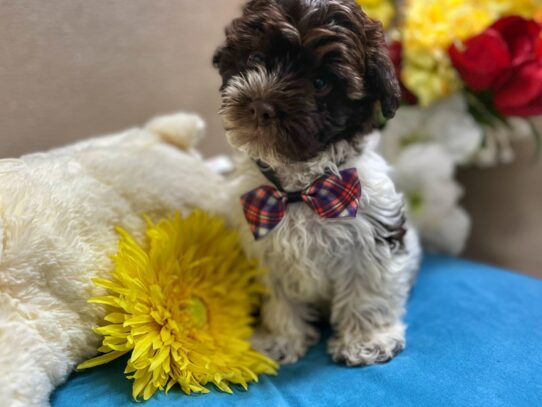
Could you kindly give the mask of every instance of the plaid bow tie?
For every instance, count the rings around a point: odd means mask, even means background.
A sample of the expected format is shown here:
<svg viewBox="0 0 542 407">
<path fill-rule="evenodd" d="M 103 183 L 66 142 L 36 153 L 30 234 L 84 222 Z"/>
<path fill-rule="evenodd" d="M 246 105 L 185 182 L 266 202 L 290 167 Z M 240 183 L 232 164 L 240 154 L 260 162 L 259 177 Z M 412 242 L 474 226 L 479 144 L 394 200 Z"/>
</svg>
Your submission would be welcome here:
<svg viewBox="0 0 542 407">
<path fill-rule="evenodd" d="M 352 218 L 356 216 L 361 195 L 361 184 L 359 180 L 358 173 L 355 168 L 340 171 L 340 176 L 334 175 L 326 175 L 316 180 L 305 190 L 297 192 L 285 192 L 268 185 L 259 187 L 245 194 L 241 198 L 245 217 L 256 240 L 260 239 L 270 233 L 284 218 L 288 204 L 303 201 L 318 215 L 323 218 Z"/>
</svg>

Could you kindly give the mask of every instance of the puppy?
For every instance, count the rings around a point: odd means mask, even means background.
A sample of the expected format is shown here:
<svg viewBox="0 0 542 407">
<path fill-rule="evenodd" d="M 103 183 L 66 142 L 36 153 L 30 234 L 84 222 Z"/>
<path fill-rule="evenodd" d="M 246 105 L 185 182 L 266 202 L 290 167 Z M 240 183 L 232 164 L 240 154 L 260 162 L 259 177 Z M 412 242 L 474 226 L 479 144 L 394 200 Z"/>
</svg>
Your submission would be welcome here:
<svg viewBox="0 0 542 407">
<path fill-rule="evenodd" d="M 333 359 L 353 366 L 387 362 L 405 347 L 405 327 L 401 321 L 409 289 L 419 263 L 420 251 L 416 234 L 405 222 L 403 199 L 388 176 L 388 166 L 375 151 L 376 136 L 371 136 L 378 112 L 391 119 L 399 105 L 400 91 L 386 48 L 381 25 L 367 17 L 353 0 L 252 0 L 244 7 L 242 17 L 235 19 L 226 30 L 226 41 L 216 52 L 213 61 L 222 76 L 222 116 L 228 141 L 245 156 L 239 165 L 234 192 L 244 245 L 248 253 L 261 259 L 268 272 L 265 278 L 268 289 L 261 312 L 262 324 L 254 339 L 254 346 L 282 363 L 296 362 L 320 336 L 312 323 L 325 315 L 335 331 L 327 347 Z"/>
</svg>

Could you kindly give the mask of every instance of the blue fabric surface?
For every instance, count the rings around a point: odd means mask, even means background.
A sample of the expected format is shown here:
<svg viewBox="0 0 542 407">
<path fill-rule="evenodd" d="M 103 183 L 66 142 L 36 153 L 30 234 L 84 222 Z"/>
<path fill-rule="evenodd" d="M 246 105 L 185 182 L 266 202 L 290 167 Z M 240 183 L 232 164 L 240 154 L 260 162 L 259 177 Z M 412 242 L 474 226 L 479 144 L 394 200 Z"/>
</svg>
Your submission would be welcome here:
<svg viewBox="0 0 542 407">
<path fill-rule="evenodd" d="M 409 302 L 406 320 L 409 325 L 406 350 L 388 364 L 361 368 L 349 368 L 333 364 L 325 352 L 325 342 L 316 346 L 298 364 L 282 367 L 277 377 L 262 377 L 260 383 L 251 385 L 248 392 L 238 391 L 232 396 L 214 391 L 210 394 L 186 396 L 178 390 L 172 390 L 168 395 L 158 394 L 144 405 L 148 407 L 168 406 L 201 407 L 246 406 L 254 407 L 323 406 L 542 406 L 542 281 L 499 270 L 492 267 L 446 257 L 428 256 L 425 260 L 421 274 Z M 68 382 L 54 393 L 51 400 L 53 407 L 94 406 L 136 406 L 130 397 L 132 382 L 125 379 L 122 374 L 124 361 L 120 361 L 105 367 L 73 375 Z"/>
</svg>

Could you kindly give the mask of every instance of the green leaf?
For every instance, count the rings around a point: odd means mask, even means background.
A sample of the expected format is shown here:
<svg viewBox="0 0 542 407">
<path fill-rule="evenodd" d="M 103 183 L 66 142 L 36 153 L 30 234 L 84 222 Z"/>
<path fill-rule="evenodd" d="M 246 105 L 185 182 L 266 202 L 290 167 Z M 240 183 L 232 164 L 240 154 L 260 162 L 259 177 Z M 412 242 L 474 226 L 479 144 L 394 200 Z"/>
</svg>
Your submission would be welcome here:
<svg viewBox="0 0 542 407">
<path fill-rule="evenodd" d="M 482 92 L 476 93 L 466 89 L 465 94 L 468 106 L 469 113 L 475 118 L 475 120 L 483 125 L 493 128 L 502 125 L 510 129 L 511 128 L 505 116 L 501 115 L 495 108 L 493 104 L 493 96 L 488 92 Z"/>
</svg>

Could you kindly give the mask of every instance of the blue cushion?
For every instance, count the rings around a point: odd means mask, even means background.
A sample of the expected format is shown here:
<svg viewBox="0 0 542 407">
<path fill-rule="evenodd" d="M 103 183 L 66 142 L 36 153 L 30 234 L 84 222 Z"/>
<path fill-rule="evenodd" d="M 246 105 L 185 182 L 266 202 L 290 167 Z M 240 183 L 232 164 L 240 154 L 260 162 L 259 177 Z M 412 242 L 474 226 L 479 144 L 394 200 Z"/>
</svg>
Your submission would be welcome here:
<svg viewBox="0 0 542 407">
<path fill-rule="evenodd" d="M 406 320 L 409 325 L 406 350 L 388 364 L 361 368 L 349 368 L 332 363 L 326 353 L 324 341 L 315 347 L 298 364 L 282 367 L 277 377 L 262 377 L 260 383 L 251 385 L 248 392 L 238 391 L 232 396 L 214 391 L 207 395 L 185 395 L 179 390 L 172 390 L 168 395 L 158 394 L 144 405 L 151 407 L 177 405 L 186 407 L 259 406 L 285 407 L 290 406 L 462 406 L 542 406 L 542 281 L 500 270 L 492 267 L 440 256 L 428 256 L 409 303 Z M 96 407 L 134 405 L 130 397 L 132 382 L 125 379 L 122 374 L 124 360 L 105 367 L 74 375 L 52 395 L 52 407 L 92 406 Z"/>
</svg>

